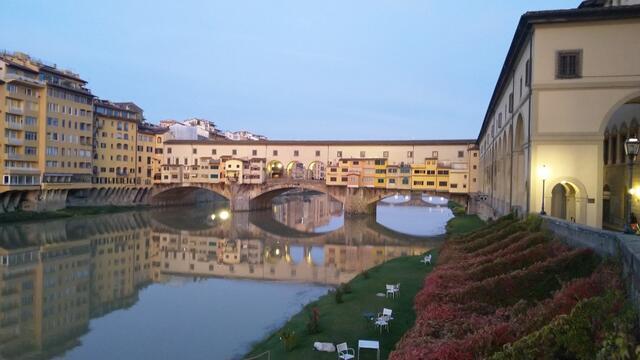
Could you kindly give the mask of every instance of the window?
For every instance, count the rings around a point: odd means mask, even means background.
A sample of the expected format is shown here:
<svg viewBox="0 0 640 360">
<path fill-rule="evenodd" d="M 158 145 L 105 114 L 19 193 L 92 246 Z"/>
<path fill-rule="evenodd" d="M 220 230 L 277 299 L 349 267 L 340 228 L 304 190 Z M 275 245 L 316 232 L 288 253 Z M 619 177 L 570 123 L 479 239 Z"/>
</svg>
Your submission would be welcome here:
<svg viewBox="0 0 640 360">
<path fill-rule="evenodd" d="M 216 149 L 212 149 L 211 152 L 212 155 L 217 155 L 217 150 Z"/>
<path fill-rule="evenodd" d="M 378 184 L 384 184 L 385 181 L 384 178 L 378 178 L 377 181 Z"/>
<path fill-rule="evenodd" d="M 11 93 L 17 93 L 18 88 L 17 87 L 15 84 L 7 84 L 7 91 Z"/>
<path fill-rule="evenodd" d="M 510 93 L 509 98 L 509 113 L 513 113 L 514 107 L 514 94 L 512 93 Z"/>
<path fill-rule="evenodd" d="M 366 152 L 364 151 L 360 151 L 360 157 L 362 158 L 366 157 Z"/>
<path fill-rule="evenodd" d="M 299 155 L 299 150 L 294 150 L 293 155 L 294 157 L 298 157 Z"/>
<path fill-rule="evenodd" d="M 458 185 L 456 184 L 452 184 L 454 183 L 450 184 L 450 188 L 453 188 L 454 189 L 458 187 Z"/>
<path fill-rule="evenodd" d="M 440 181 L 438 184 L 438 186 L 442 187 L 446 187 L 448 183 L 445 181 Z"/>
<path fill-rule="evenodd" d="M 458 158 L 463 158 L 464 156 L 464 151 L 458 151 Z"/>
<path fill-rule="evenodd" d="M 525 69 L 525 84 L 526 86 L 530 86 L 531 84 L 531 77 L 532 75 L 531 60 L 527 60 L 526 62 Z"/>
<path fill-rule="evenodd" d="M 383 156 L 384 158 L 388 158 L 389 156 L 389 152 L 387 151 L 383 151 Z"/>
<path fill-rule="evenodd" d="M 336 182 L 337 180 L 337 178 L 335 177 L 330 177 L 330 181 L 332 182 Z"/>
<path fill-rule="evenodd" d="M 342 158 L 343 156 L 343 155 L 342 151 L 337 151 L 337 156 L 338 158 Z"/>
<path fill-rule="evenodd" d="M 26 116 L 25 119 L 25 124 L 28 125 L 36 125 L 37 123 L 37 119 L 35 117 L 31 116 Z"/>
<path fill-rule="evenodd" d="M 566 79 L 581 78 L 581 60 L 582 50 L 567 50 L 565 51 L 558 51 L 556 57 L 556 79 Z"/>
<path fill-rule="evenodd" d="M 171 154 L 172 153 L 172 149 L 173 148 L 169 147 L 167 149 L 167 154 Z"/>
<path fill-rule="evenodd" d="M 413 158 L 413 151 L 408 151 L 407 154 L 407 158 Z"/>
<path fill-rule="evenodd" d="M 37 133 L 35 132 L 26 131 L 25 134 L 25 140 L 37 140 Z"/>
<path fill-rule="evenodd" d="M 237 155 L 237 149 L 232 149 L 232 155 Z"/>
<path fill-rule="evenodd" d="M 316 150 L 315 152 L 315 156 L 318 157 L 322 156 L 321 155 L 321 154 L 320 150 Z"/>
<path fill-rule="evenodd" d="M 195 148 L 192 149 L 192 154 L 197 154 L 197 149 Z"/>
<path fill-rule="evenodd" d="M 272 156 L 278 156 L 278 150 L 273 150 L 272 154 L 274 155 Z"/>
<path fill-rule="evenodd" d="M 258 150 L 254 149 L 252 151 L 252 156 L 257 156 L 257 151 Z"/>
<path fill-rule="evenodd" d="M 437 158 L 438 156 L 438 151 L 432 151 L 432 157 Z"/>
</svg>

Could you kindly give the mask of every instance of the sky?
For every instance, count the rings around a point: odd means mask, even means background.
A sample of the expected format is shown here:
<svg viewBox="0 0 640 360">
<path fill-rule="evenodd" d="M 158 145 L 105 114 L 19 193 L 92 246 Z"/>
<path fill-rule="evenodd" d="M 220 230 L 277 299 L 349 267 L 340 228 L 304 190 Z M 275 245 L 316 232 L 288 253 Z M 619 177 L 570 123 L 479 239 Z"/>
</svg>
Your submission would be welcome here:
<svg viewBox="0 0 640 360">
<path fill-rule="evenodd" d="M 478 0 L 455 1 L 415 0 L 271 0 L 267 1 L 249 0 L 222 1 L 204 0 L 3 0 L 0 15 L 0 49 L 25 52 L 35 57 L 79 73 L 97 97 L 114 101 L 133 101 L 144 109 L 147 120 L 203 118 L 213 121 L 224 130 L 248 130 L 276 139 L 471 139 L 477 137 L 483 117 L 520 16 L 526 11 L 577 7 L 579 0 Z"/>
</svg>

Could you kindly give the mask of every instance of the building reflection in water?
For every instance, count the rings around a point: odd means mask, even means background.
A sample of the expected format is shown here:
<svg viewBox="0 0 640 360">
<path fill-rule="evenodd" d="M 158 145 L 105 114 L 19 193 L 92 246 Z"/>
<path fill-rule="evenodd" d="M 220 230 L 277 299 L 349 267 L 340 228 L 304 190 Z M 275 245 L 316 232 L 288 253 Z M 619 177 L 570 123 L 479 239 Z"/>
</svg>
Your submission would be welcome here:
<svg viewBox="0 0 640 360">
<path fill-rule="evenodd" d="M 207 207 L 158 209 L 88 217 L 0 226 L 0 358 L 20 358 L 28 356 L 51 357 L 77 345 L 79 337 L 88 331 L 89 320 L 115 310 L 130 307 L 138 301 L 138 290 L 151 283 L 169 281 L 177 275 L 199 278 L 216 277 L 303 282 L 336 285 L 349 280 L 362 271 L 395 257 L 420 254 L 437 245 L 441 240 L 418 238 L 401 234 L 377 224 L 373 218 L 347 218 L 339 229 L 329 232 L 315 233 L 316 229 L 343 217 L 340 206 L 325 196 L 299 195 L 275 202 L 273 211 L 229 214 L 224 208 Z"/>
</svg>

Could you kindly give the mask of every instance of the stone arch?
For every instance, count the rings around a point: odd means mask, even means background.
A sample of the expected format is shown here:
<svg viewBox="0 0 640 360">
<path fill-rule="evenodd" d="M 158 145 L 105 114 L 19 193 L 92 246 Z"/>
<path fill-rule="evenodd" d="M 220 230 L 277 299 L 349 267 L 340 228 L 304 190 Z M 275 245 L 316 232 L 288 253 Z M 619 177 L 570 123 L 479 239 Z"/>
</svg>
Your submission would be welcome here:
<svg viewBox="0 0 640 360">
<path fill-rule="evenodd" d="M 526 179 L 525 168 L 526 170 L 525 141 L 524 120 L 521 113 L 519 113 L 516 120 L 513 141 L 514 141 L 513 152 L 513 200 L 512 206 L 516 207 L 516 211 L 519 213 L 524 213 L 526 204 Z"/>
<path fill-rule="evenodd" d="M 587 220 L 587 210 L 588 194 L 584 185 L 580 180 L 572 177 L 559 177 L 547 181 L 545 192 L 545 199 L 552 216 L 557 217 L 553 212 L 554 200 L 554 189 L 556 192 L 556 202 L 560 205 L 560 201 L 557 197 L 564 193 L 564 200 L 566 204 L 564 215 L 564 219 L 570 221 L 582 224 L 586 224 Z"/>
<path fill-rule="evenodd" d="M 313 180 L 324 180 L 325 178 L 326 172 L 326 168 L 325 164 L 321 161 L 315 160 L 317 161 L 312 161 L 307 167 L 307 178 Z"/>
<path fill-rule="evenodd" d="M 640 118 L 640 91 L 635 91 L 619 100 L 607 113 L 601 128 L 603 136 L 602 145 L 602 183 L 607 185 L 608 191 L 603 188 L 602 193 L 597 194 L 598 198 L 602 200 L 602 221 L 604 226 L 611 229 L 621 229 L 625 222 L 626 198 L 628 191 L 628 180 L 630 175 L 627 167 L 619 164 L 626 164 L 628 160 L 625 151 L 625 142 L 629 137 L 640 136 L 638 128 L 638 118 Z M 639 213 L 637 201 L 632 201 L 632 212 Z M 634 172 L 635 187 L 637 185 L 638 173 L 636 168 Z"/>
<path fill-rule="evenodd" d="M 292 190 L 299 189 L 309 191 L 314 191 L 326 194 L 335 200 L 345 204 L 345 199 L 344 195 L 336 193 L 338 191 L 344 190 L 341 186 L 340 188 L 332 187 L 328 187 L 324 184 L 303 183 L 285 183 L 272 185 L 261 188 L 257 191 L 249 196 L 249 209 L 253 210 L 258 209 L 270 209 L 273 198 Z"/>
<path fill-rule="evenodd" d="M 304 163 L 301 162 L 296 160 L 293 160 L 288 163 L 286 167 L 286 176 L 293 179 L 298 180 L 304 179 L 305 177 L 305 172 L 306 172 Z"/>
<path fill-rule="evenodd" d="M 267 176 L 271 178 L 279 178 L 284 177 L 285 169 L 283 163 L 278 160 L 271 160 L 267 165 L 266 170 L 267 168 Z"/>
<path fill-rule="evenodd" d="M 195 203 L 199 200 L 204 201 L 206 199 L 212 200 L 213 194 L 226 200 L 230 200 L 231 196 L 228 187 L 222 186 L 219 184 L 204 184 L 200 185 L 196 184 L 191 184 L 188 186 L 157 185 L 147 196 L 151 204 L 158 205 L 173 205 Z M 202 198 L 197 196 L 209 193 L 209 197 Z"/>
<path fill-rule="evenodd" d="M 609 125 L 611 120 L 616 112 L 624 105 L 630 103 L 640 100 L 640 89 L 630 93 L 623 97 L 611 106 L 604 117 L 600 126 L 599 134 L 604 134 Z"/>
</svg>

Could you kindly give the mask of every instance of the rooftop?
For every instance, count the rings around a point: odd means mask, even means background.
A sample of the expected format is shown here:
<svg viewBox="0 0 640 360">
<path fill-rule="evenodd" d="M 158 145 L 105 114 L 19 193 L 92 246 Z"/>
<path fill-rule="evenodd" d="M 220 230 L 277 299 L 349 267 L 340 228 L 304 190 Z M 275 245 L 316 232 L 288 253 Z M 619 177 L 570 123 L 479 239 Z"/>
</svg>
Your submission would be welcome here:
<svg viewBox="0 0 640 360">
<path fill-rule="evenodd" d="M 164 144 L 187 145 L 263 145 L 267 146 L 286 145 L 305 145 L 309 146 L 313 145 L 338 146 L 336 145 L 349 146 L 361 146 L 365 145 L 390 146 L 410 146 L 431 145 L 435 146 L 448 145 L 473 145 L 477 141 L 474 139 L 454 139 L 450 140 L 259 140 L 255 141 L 247 140 L 236 141 L 228 140 L 167 140 Z"/>
</svg>

